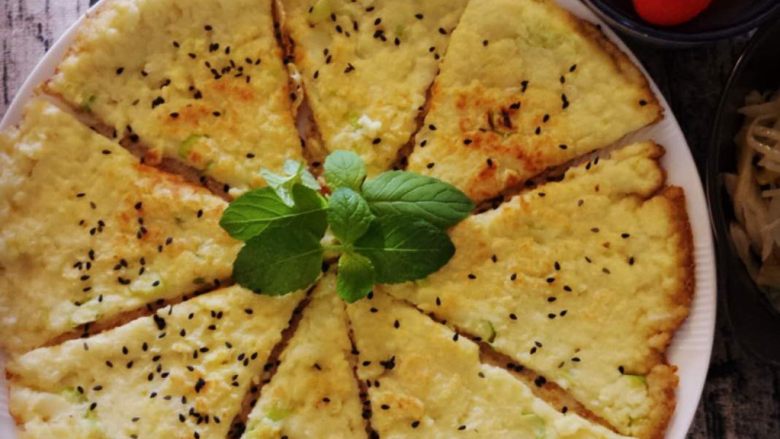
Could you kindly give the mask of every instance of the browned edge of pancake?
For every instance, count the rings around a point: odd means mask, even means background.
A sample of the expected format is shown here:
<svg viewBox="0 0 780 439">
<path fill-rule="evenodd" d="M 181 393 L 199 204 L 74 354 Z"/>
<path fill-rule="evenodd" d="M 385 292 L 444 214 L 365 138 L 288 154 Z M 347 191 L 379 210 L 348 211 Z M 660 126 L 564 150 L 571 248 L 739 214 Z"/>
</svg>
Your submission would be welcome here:
<svg viewBox="0 0 780 439">
<path fill-rule="evenodd" d="M 650 125 L 661 120 L 664 115 L 664 110 L 653 91 L 647 78 L 636 64 L 614 43 L 607 37 L 600 25 L 596 25 L 588 21 L 575 16 L 573 13 L 561 7 L 559 7 L 573 27 L 584 39 L 605 52 L 612 60 L 614 65 L 623 76 L 631 79 L 632 82 L 641 86 L 648 98 L 646 105 L 655 108 L 657 115 L 655 119 L 647 125 Z"/>
<path fill-rule="evenodd" d="M 676 373 L 677 367 L 668 363 L 666 352 L 676 332 L 689 315 L 695 289 L 695 276 L 694 245 L 692 232 L 686 207 L 686 200 L 683 190 L 676 186 L 667 186 L 662 189 L 658 195 L 668 200 L 671 210 L 670 214 L 674 223 L 674 229 L 680 240 L 677 247 L 679 251 L 678 258 L 682 262 L 678 268 L 681 273 L 679 277 L 684 280 L 672 298 L 675 304 L 685 309 L 685 314 L 672 324 L 668 331 L 668 336 L 664 343 L 663 349 L 659 353 L 660 357 L 659 364 L 652 368 L 647 376 L 648 390 L 654 406 L 650 414 L 650 418 L 646 428 L 638 433 L 642 438 L 662 439 L 674 412 L 677 401 L 676 394 L 679 378 Z"/>
</svg>

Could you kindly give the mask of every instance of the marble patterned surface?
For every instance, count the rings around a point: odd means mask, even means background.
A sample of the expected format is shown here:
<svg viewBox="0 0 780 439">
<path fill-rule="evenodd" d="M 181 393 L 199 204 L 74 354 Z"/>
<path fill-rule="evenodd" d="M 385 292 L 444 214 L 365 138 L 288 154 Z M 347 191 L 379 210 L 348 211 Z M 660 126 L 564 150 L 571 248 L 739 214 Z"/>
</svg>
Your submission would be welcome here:
<svg viewBox="0 0 780 439">
<path fill-rule="evenodd" d="M 713 356 L 708 379 L 695 421 L 689 433 L 689 438 L 780 438 L 780 370 L 760 363 L 743 352 L 735 341 L 721 312 L 719 316 Z M 629 40 L 627 42 L 643 62 L 670 103 L 685 133 L 701 169 L 706 155 L 706 147 L 717 102 L 728 75 L 746 41 L 746 36 L 700 48 L 674 51 L 662 50 Z M 51 45 L 95 0 L 0 0 L 0 36 L 2 40 L 2 88 L 0 92 L 0 116 L 4 113 L 23 81 Z"/>
</svg>

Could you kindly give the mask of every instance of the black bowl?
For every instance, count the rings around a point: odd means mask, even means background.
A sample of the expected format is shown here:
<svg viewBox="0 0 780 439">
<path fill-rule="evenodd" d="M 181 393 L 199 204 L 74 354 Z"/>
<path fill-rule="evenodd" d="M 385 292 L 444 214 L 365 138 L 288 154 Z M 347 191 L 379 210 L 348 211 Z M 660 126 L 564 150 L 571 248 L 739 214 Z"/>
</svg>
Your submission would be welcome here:
<svg viewBox="0 0 780 439">
<path fill-rule="evenodd" d="M 736 337 L 744 348 L 768 362 L 780 364 L 780 314 L 774 310 L 767 299 L 754 283 L 737 254 L 728 232 L 729 225 L 734 219 L 732 204 L 724 186 L 723 173 L 735 171 L 736 162 L 736 147 L 734 139 L 743 122 L 743 117 L 736 112 L 744 103 L 745 95 L 752 90 L 767 91 L 777 90 L 780 86 L 780 20 L 766 25 L 756 33 L 737 63 L 723 93 L 714 123 L 714 127 L 709 147 L 706 171 L 707 189 L 713 223 L 715 228 L 719 267 L 719 281 L 727 314 Z"/>
<path fill-rule="evenodd" d="M 776 0 L 714 0 L 707 10 L 689 22 L 674 27 L 659 27 L 646 23 L 636 14 L 631 0 L 584 0 L 588 5 L 609 24 L 625 33 L 641 40 L 661 45 L 675 47 L 688 47 L 741 34 L 759 26 L 763 21 L 780 15 L 780 2 Z"/>
</svg>

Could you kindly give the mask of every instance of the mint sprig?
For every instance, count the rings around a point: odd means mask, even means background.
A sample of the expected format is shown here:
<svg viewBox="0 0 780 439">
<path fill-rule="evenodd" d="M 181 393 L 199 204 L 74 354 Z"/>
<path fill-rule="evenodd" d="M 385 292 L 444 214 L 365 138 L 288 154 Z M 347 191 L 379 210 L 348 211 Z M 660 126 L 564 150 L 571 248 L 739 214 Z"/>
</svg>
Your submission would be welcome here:
<svg viewBox="0 0 780 439">
<path fill-rule="evenodd" d="M 237 283 L 260 294 L 281 295 L 308 287 L 318 279 L 325 254 L 339 254 L 337 292 L 346 301 L 351 303 L 365 297 L 376 283 L 398 283 L 425 278 L 445 265 L 454 254 L 455 248 L 445 230 L 465 218 L 474 207 L 473 203 L 455 187 L 436 179 L 408 172 L 392 171 L 367 180 L 364 162 L 354 152 L 336 151 L 327 157 L 324 164 L 324 178 L 329 190 L 321 190 L 320 185 L 301 162 L 286 161 L 283 175 L 260 171 L 270 187 L 248 192 L 231 203 L 219 223 L 231 236 L 246 242 L 234 263 L 233 276 Z M 324 239 L 328 229 L 333 239 Z"/>
</svg>

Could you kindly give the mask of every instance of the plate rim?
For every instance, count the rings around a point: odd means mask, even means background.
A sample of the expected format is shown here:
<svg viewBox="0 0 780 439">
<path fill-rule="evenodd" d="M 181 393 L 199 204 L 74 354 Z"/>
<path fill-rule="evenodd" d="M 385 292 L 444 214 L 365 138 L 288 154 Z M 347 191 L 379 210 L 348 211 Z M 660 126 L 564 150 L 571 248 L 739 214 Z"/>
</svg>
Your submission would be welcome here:
<svg viewBox="0 0 780 439">
<path fill-rule="evenodd" d="M 714 247 L 710 214 L 702 180 L 694 161 L 690 148 L 670 105 L 651 76 L 631 50 L 601 18 L 579 0 L 555 0 L 558 4 L 578 17 L 594 24 L 641 70 L 664 111 L 664 119 L 627 137 L 621 144 L 630 139 L 656 140 L 653 131 L 667 132 L 666 137 L 673 138 L 672 144 L 659 142 L 667 150 L 662 162 L 667 173 L 667 184 L 678 185 L 684 189 L 688 215 L 694 242 L 695 288 L 689 316 L 675 334 L 667 351 L 669 363 L 676 366 L 679 382 L 676 392 L 676 406 L 666 430 L 665 439 L 684 439 L 692 425 L 703 392 L 711 357 L 715 332 L 717 300 L 717 285 Z M 24 106 L 36 93 L 37 87 L 55 73 L 56 67 L 75 38 L 76 32 L 86 17 L 103 4 L 103 0 L 99 0 L 75 21 L 57 40 L 32 70 L 17 92 L 0 123 L 0 130 L 5 130 L 17 123 L 21 118 Z M 16 438 L 16 425 L 8 411 L 8 389 L 5 374 L 0 374 L 0 437 Z M 685 344 L 692 338 L 697 348 L 689 358 L 684 355 L 691 349 Z M 0 368 L 5 369 L 5 355 L 0 351 Z"/>
</svg>

